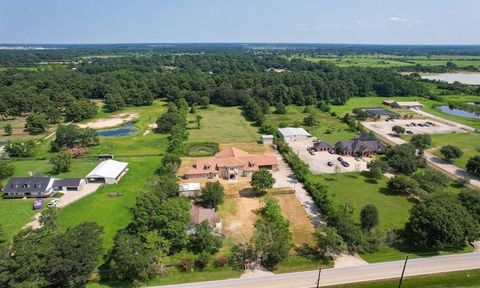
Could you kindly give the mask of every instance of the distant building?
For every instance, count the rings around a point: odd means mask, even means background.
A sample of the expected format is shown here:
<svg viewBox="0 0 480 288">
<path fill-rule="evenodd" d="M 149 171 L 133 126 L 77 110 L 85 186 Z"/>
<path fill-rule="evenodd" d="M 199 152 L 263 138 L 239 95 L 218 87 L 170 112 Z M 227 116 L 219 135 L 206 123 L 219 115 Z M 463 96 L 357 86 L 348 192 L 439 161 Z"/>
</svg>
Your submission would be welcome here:
<svg viewBox="0 0 480 288">
<path fill-rule="evenodd" d="M 217 153 L 214 157 L 198 159 L 190 168 L 186 170 L 184 177 L 188 179 L 193 178 L 220 178 L 233 180 L 239 177 L 249 177 L 256 171 L 260 169 L 266 169 L 275 171 L 278 170 L 278 162 L 275 155 L 266 153 L 262 154 L 251 154 L 235 147 L 234 146 Z"/>
<path fill-rule="evenodd" d="M 105 160 L 98 164 L 86 177 L 87 183 L 96 183 L 115 184 L 119 181 L 128 170 L 128 163 L 112 160 Z"/>
<path fill-rule="evenodd" d="M 201 223 L 206 220 L 214 230 L 216 232 L 220 233 L 222 229 L 222 221 L 216 213 L 215 209 L 210 208 L 206 208 L 202 206 L 191 203 L 190 216 L 191 214 L 191 221 L 188 223 L 189 227 L 189 232 L 194 232 L 193 226 Z"/>
<path fill-rule="evenodd" d="M 287 141 L 292 141 L 305 140 L 310 137 L 312 135 L 302 128 L 291 127 L 287 127 L 285 128 L 278 128 L 278 130 L 279 136 Z"/>
<path fill-rule="evenodd" d="M 181 196 L 186 197 L 196 197 L 200 192 L 201 188 L 200 183 L 184 183 L 179 185 L 179 191 Z"/>
<path fill-rule="evenodd" d="M 104 161 L 105 160 L 112 160 L 114 159 L 114 155 L 112 154 L 99 154 L 98 156 L 98 160 Z"/>
<path fill-rule="evenodd" d="M 370 117 L 375 118 L 385 119 L 394 118 L 398 118 L 399 116 L 399 114 L 389 110 L 381 108 L 362 108 L 359 110 L 366 112 Z"/>
<path fill-rule="evenodd" d="M 272 135 L 262 135 L 261 139 L 262 143 L 262 144 L 267 145 L 271 145 L 273 144 L 274 136 Z"/>
<path fill-rule="evenodd" d="M 334 146 L 331 145 L 326 142 L 321 141 L 319 142 L 315 142 L 313 145 L 313 149 L 318 152 L 327 151 L 334 151 Z"/>
<path fill-rule="evenodd" d="M 369 156 L 373 154 L 381 153 L 385 151 L 386 147 L 383 143 L 374 137 L 367 134 L 361 134 L 360 136 L 353 140 L 337 142 L 334 149 L 337 154 L 345 155 L 360 156 Z"/>
</svg>

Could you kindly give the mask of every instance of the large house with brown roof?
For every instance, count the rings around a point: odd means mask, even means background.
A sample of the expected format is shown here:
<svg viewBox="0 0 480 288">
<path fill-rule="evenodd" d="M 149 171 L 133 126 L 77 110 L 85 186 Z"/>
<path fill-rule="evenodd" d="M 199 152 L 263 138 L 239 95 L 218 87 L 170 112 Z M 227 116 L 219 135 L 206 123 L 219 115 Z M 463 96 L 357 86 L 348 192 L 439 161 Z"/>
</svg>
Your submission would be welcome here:
<svg viewBox="0 0 480 288">
<path fill-rule="evenodd" d="M 252 175 L 256 171 L 262 168 L 275 171 L 278 170 L 278 162 L 275 156 L 267 153 L 259 154 L 251 154 L 249 153 L 234 147 L 230 147 L 217 153 L 214 157 L 208 158 L 203 158 L 196 161 L 191 167 L 186 170 L 184 177 L 187 178 L 220 178 L 233 180 L 239 177 L 247 177 Z"/>
<path fill-rule="evenodd" d="M 381 153 L 385 151 L 386 147 L 383 143 L 374 137 L 367 134 L 360 134 L 356 139 L 348 141 L 341 141 L 336 143 L 335 148 L 336 153 L 344 155 L 361 156 L 369 156 L 373 154 Z"/>
</svg>

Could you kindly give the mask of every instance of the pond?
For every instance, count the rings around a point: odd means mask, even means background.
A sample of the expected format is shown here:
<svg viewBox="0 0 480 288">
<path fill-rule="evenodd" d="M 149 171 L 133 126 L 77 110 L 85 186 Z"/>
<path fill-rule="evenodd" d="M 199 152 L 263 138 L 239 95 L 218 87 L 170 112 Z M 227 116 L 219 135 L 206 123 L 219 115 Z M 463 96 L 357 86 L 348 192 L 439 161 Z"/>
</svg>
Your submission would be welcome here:
<svg viewBox="0 0 480 288">
<path fill-rule="evenodd" d="M 121 136 L 125 136 L 130 135 L 138 131 L 138 129 L 134 126 L 135 122 L 134 121 L 130 121 L 117 128 L 101 130 L 97 131 L 97 135 L 103 137 Z"/>
<path fill-rule="evenodd" d="M 446 105 L 437 107 L 439 109 L 443 112 L 448 114 L 462 117 L 471 118 L 476 118 L 480 119 L 480 114 L 478 113 L 466 111 L 467 110 L 457 109 L 451 108 L 450 106 Z"/>
<path fill-rule="evenodd" d="M 420 73 L 421 77 L 425 79 L 433 80 L 437 80 L 444 81 L 450 83 L 457 81 L 464 84 L 473 85 L 480 85 L 480 73 L 437 73 L 439 74 L 431 73 Z"/>
</svg>

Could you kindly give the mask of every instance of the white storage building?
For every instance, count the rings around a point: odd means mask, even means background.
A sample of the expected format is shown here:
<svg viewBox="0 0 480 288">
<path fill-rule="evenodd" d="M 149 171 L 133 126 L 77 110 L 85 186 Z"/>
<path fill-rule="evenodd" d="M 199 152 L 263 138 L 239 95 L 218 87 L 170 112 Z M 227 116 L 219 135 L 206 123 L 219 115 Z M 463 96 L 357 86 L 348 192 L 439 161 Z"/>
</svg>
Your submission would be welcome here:
<svg viewBox="0 0 480 288">
<path fill-rule="evenodd" d="M 97 183 L 114 184 L 118 183 L 121 178 L 128 170 L 128 163 L 112 160 L 105 160 L 98 164 L 86 177 L 87 183 Z"/>
<path fill-rule="evenodd" d="M 290 141 L 305 140 L 312 135 L 302 128 L 291 127 L 287 127 L 285 128 L 278 128 L 278 132 L 280 137 L 285 139 L 286 141 Z"/>
</svg>

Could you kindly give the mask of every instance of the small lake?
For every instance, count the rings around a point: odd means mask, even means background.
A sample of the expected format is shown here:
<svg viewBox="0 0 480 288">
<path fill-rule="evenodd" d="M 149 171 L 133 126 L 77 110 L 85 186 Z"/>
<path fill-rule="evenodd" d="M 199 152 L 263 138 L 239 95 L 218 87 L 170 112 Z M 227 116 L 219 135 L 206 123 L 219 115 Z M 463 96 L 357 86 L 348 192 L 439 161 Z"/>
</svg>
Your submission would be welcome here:
<svg viewBox="0 0 480 288">
<path fill-rule="evenodd" d="M 447 105 L 442 106 L 436 107 L 440 110 L 445 113 L 452 115 L 469 118 L 476 118 L 480 119 L 480 114 L 476 114 L 473 112 L 466 111 L 461 109 L 452 109 Z"/>
<path fill-rule="evenodd" d="M 457 81 L 464 84 L 473 85 L 480 85 L 480 73 L 437 73 L 439 74 L 431 73 L 420 73 L 421 77 L 425 79 L 433 80 L 437 80 L 444 81 L 450 83 Z"/>
<path fill-rule="evenodd" d="M 130 121 L 117 128 L 101 130 L 97 131 L 97 135 L 103 137 L 123 136 L 127 136 L 132 134 L 138 131 L 138 129 L 134 126 L 135 122 L 134 121 Z"/>
</svg>

